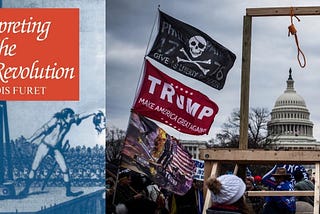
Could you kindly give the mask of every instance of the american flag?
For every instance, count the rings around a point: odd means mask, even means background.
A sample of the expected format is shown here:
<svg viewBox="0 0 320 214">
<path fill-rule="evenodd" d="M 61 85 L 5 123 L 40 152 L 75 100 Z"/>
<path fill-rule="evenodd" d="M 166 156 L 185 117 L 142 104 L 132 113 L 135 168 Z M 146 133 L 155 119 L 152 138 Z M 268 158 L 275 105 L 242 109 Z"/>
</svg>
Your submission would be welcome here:
<svg viewBox="0 0 320 214">
<path fill-rule="evenodd" d="M 168 165 L 172 168 L 169 170 L 173 170 L 175 168 L 179 169 L 180 173 L 184 175 L 185 176 L 187 180 L 193 180 L 193 175 L 194 177 L 196 167 L 195 166 L 194 162 L 192 159 L 191 155 L 182 145 L 177 143 L 173 145 L 173 152 L 175 152 L 173 155 L 172 161 L 170 165 Z"/>
</svg>

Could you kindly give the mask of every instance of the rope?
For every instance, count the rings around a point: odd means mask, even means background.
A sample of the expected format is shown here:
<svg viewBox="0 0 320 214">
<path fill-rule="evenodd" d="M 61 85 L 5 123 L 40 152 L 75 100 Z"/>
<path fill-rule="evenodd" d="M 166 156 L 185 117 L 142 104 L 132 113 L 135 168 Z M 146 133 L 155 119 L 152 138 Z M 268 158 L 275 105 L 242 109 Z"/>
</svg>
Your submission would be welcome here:
<svg viewBox="0 0 320 214">
<path fill-rule="evenodd" d="M 291 22 L 291 24 L 288 28 L 288 37 L 289 37 L 291 33 L 292 36 L 293 34 L 295 38 L 295 42 L 297 47 L 298 52 L 297 57 L 300 67 L 303 68 L 306 66 L 306 59 L 304 54 L 300 48 L 299 45 L 299 43 L 297 35 L 297 31 L 293 23 L 293 17 L 295 17 L 299 22 L 300 20 L 294 13 L 293 7 L 291 7 L 290 16 Z M 303 64 L 300 59 L 300 54 L 301 54 L 303 60 Z"/>
</svg>

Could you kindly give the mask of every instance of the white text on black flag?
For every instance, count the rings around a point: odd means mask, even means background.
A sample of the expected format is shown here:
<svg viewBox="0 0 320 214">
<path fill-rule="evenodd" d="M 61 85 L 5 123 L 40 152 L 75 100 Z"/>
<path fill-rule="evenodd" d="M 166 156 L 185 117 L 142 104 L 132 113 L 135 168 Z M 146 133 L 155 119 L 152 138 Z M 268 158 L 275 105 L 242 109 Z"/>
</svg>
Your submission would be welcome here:
<svg viewBox="0 0 320 214">
<path fill-rule="evenodd" d="M 176 71 L 187 76 L 198 80 L 206 84 L 219 90 L 223 88 L 225 83 L 226 77 L 228 72 L 232 67 L 236 58 L 235 54 L 230 51 L 215 41 L 203 32 L 160 11 L 160 20 L 159 31 L 155 41 L 148 55 L 150 57 Z"/>
</svg>

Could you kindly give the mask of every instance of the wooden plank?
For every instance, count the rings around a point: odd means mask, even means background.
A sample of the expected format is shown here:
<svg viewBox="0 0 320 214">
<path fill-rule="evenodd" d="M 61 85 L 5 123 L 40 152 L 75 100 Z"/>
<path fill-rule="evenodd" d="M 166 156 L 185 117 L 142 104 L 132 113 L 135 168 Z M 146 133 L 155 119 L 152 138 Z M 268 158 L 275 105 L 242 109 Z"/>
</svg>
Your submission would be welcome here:
<svg viewBox="0 0 320 214">
<path fill-rule="evenodd" d="M 290 16 L 291 14 L 291 7 L 276 7 L 272 8 L 247 8 L 246 11 L 246 15 L 251 16 L 259 17 L 260 16 Z M 295 15 L 299 16 L 310 15 L 320 15 L 320 7 L 318 6 L 314 7 L 293 7 L 294 16 Z"/>
<path fill-rule="evenodd" d="M 314 191 L 247 191 L 246 194 L 246 196 L 251 197 L 259 196 L 263 197 L 268 196 L 314 196 Z"/>
<path fill-rule="evenodd" d="M 249 104 L 249 100 L 250 78 L 250 74 L 251 52 L 251 45 L 252 23 L 252 18 L 249 16 L 244 16 L 243 23 L 243 32 L 242 55 L 242 63 L 241 84 L 241 88 L 240 111 L 240 136 L 239 149 L 247 149 L 248 147 L 248 124 Z"/>
<path fill-rule="evenodd" d="M 204 193 L 205 196 L 204 201 L 203 210 L 202 214 L 206 214 L 206 210 L 207 210 L 210 205 L 211 207 L 211 194 L 209 190 L 208 192 L 206 185 L 205 187 L 205 183 L 204 185 L 205 190 Z M 211 176 L 207 176 L 204 180 L 204 184 L 205 182 L 208 178 L 212 176 L 217 177 L 219 172 L 219 166 L 218 162 L 213 162 L 212 168 L 210 174 L 207 174 Z M 205 171 L 205 176 L 206 174 L 206 169 Z"/>
<path fill-rule="evenodd" d="M 211 160 L 215 161 L 228 163 L 247 164 L 270 164 L 281 163 L 302 164 L 315 164 L 316 162 L 320 162 L 320 151 L 311 150 L 309 151 L 302 150 L 284 151 L 249 150 L 229 149 L 200 149 L 200 153 L 199 155 L 200 159 L 207 161 L 207 160 Z"/>
<path fill-rule="evenodd" d="M 237 175 L 239 168 L 238 164 L 236 164 L 233 172 L 234 175 Z"/>
<path fill-rule="evenodd" d="M 206 181 L 210 176 L 212 172 L 213 168 L 217 166 L 213 166 L 215 165 L 215 162 L 213 161 L 206 161 L 204 164 L 204 181 Z M 204 197 L 206 195 L 207 187 L 204 182 L 203 185 L 203 193 Z"/>
<path fill-rule="evenodd" d="M 319 189 L 320 187 L 320 183 L 319 178 L 320 180 L 320 173 L 319 175 L 320 169 L 320 164 L 319 162 L 315 164 L 315 183 L 314 200 L 314 213 L 319 213 L 319 203 L 320 193 Z"/>
</svg>

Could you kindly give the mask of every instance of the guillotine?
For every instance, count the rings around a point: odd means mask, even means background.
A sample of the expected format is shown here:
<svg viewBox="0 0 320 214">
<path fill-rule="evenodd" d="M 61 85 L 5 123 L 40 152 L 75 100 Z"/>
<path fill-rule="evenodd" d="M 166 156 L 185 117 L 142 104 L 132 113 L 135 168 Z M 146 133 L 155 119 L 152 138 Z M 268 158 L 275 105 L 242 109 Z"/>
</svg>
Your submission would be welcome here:
<svg viewBox="0 0 320 214">
<path fill-rule="evenodd" d="M 9 133 L 8 115 L 7 112 L 7 105 L 6 101 L 0 101 L 0 199 L 4 199 L 11 198 L 15 195 L 15 191 L 13 181 L 13 172 L 11 149 Z"/>
<path fill-rule="evenodd" d="M 241 83 L 240 112 L 240 136 L 239 149 L 200 149 L 200 159 L 205 160 L 204 173 L 204 180 L 211 176 L 219 176 L 220 163 L 231 163 L 236 164 L 235 171 L 236 175 L 238 165 L 253 164 L 275 164 L 279 163 L 284 164 L 315 164 L 315 191 L 274 191 L 248 192 L 248 196 L 314 196 L 314 213 L 319 213 L 320 193 L 320 151 L 300 151 L 296 150 L 292 151 L 276 151 L 254 150 L 248 150 L 248 125 L 249 103 L 250 73 L 251 47 L 252 21 L 252 17 L 288 16 L 292 16 L 292 13 L 298 16 L 315 15 L 320 15 L 320 7 L 279 7 L 275 8 L 246 8 L 246 14 L 243 19 L 243 31 L 242 54 Z M 205 214 L 210 202 L 210 193 L 204 185 L 204 192 L 205 200 L 203 210 L 203 214 Z"/>
</svg>

